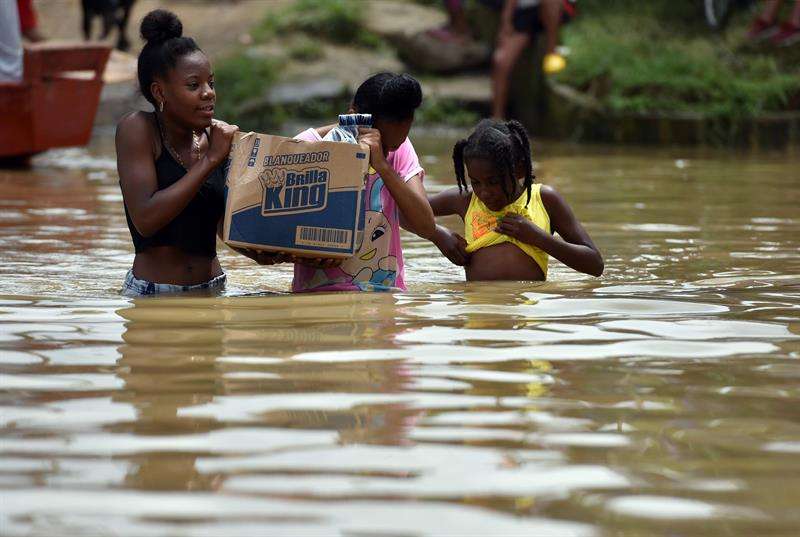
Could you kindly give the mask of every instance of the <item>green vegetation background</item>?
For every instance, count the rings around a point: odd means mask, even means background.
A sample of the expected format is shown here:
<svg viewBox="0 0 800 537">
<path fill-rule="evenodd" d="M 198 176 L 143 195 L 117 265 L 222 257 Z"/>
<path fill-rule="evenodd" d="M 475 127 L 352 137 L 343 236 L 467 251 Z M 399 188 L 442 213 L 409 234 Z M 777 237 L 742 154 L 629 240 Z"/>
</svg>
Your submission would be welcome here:
<svg viewBox="0 0 800 537">
<path fill-rule="evenodd" d="M 745 35 L 756 8 L 738 9 L 724 32 L 715 33 L 706 26 L 700 0 L 580 0 L 580 18 L 563 29 L 562 40 L 571 52 L 567 69 L 558 75 L 557 80 L 592 94 L 612 110 L 642 113 L 669 112 L 695 113 L 710 118 L 730 118 L 753 117 L 766 113 L 797 109 L 800 104 L 800 75 L 798 50 L 778 49 L 764 44 L 756 48 L 746 42 Z"/>
<path fill-rule="evenodd" d="M 695 114 L 703 117 L 736 119 L 795 109 L 800 106 L 800 54 L 797 47 L 788 52 L 747 46 L 744 36 L 753 14 L 751 10 L 738 10 L 724 34 L 712 32 L 704 23 L 701 0 L 579 0 L 579 18 L 562 29 L 562 41 L 570 50 L 567 69 L 555 79 L 592 95 L 611 111 L 639 113 Z M 220 115 L 251 129 L 277 125 L 289 116 L 329 116 L 347 107 L 347 95 L 339 101 L 304 103 L 291 109 L 266 105 L 263 97 L 279 79 L 281 70 L 289 62 L 309 62 L 325 57 L 324 42 L 375 49 L 387 49 L 389 45 L 365 27 L 362 0 L 298 0 L 294 4 L 260 22 L 252 32 L 255 45 L 280 41 L 285 54 L 279 58 L 252 55 L 252 44 L 219 63 L 216 69 L 220 95 Z M 418 116 L 421 122 L 469 125 L 477 119 L 476 114 L 462 109 L 458 103 L 427 100 Z M 416 0 L 420 3 L 441 6 L 441 0 Z M 468 7 L 477 5 L 478 0 L 468 0 Z M 259 98 L 263 106 L 252 106 Z"/>
</svg>

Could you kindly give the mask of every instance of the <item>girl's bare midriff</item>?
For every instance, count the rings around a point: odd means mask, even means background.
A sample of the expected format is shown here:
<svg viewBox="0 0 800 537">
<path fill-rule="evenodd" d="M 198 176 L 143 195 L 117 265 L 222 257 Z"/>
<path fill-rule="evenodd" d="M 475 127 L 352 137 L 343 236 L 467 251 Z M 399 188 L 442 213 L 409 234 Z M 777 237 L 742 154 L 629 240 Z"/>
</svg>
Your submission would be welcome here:
<svg viewBox="0 0 800 537">
<path fill-rule="evenodd" d="M 203 256 L 189 254 L 177 248 L 170 246 L 156 246 L 136 254 L 133 265 L 133 273 L 136 278 L 158 283 L 181 285 L 194 285 L 206 282 L 223 273 L 220 265 L 216 257 L 211 258 Z"/>
<path fill-rule="evenodd" d="M 469 264 L 465 267 L 466 279 L 470 281 L 491 280 L 509 280 L 513 281 L 532 280 L 545 280 L 544 274 L 537 263 L 517 246 L 509 242 L 505 242 L 480 249 L 472 253 Z"/>
</svg>

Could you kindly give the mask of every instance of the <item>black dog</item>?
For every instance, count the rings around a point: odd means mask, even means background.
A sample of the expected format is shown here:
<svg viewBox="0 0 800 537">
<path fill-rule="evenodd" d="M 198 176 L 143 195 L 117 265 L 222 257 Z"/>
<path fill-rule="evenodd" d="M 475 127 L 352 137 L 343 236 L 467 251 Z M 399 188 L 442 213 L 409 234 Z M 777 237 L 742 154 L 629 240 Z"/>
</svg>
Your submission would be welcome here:
<svg viewBox="0 0 800 537">
<path fill-rule="evenodd" d="M 100 17 L 102 21 L 102 28 L 101 39 L 107 38 L 113 27 L 117 26 L 119 31 L 119 35 L 116 46 L 120 50 L 125 51 L 130 48 L 130 43 L 126 35 L 127 25 L 131 9 L 136 0 L 82 0 L 82 25 L 84 37 L 87 41 L 91 38 L 92 22 L 95 17 Z"/>
</svg>

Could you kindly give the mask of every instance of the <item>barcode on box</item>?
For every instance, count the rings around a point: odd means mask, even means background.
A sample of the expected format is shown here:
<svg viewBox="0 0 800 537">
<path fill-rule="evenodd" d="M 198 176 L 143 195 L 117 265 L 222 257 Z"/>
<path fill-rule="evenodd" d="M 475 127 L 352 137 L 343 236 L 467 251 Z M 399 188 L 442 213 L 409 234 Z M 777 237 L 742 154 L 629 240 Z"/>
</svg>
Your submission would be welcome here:
<svg viewBox="0 0 800 537">
<path fill-rule="evenodd" d="M 349 248 L 351 243 L 351 237 L 352 231 L 347 229 L 325 228 L 305 226 L 297 226 L 295 240 L 295 245 L 322 247 L 345 248 Z"/>
</svg>

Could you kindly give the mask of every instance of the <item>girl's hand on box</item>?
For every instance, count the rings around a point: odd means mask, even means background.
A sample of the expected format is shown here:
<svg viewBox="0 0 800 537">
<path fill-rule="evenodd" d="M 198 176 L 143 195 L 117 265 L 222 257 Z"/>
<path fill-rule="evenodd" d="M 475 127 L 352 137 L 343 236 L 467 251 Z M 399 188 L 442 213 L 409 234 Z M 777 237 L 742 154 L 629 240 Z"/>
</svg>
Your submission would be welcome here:
<svg viewBox="0 0 800 537">
<path fill-rule="evenodd" d="M 254 259 L 258 264 L 263 265 L 273 265 L 282 263 L 290 261 L 290 256 L 281 252 L 256 252 L 256 256 Z"/>
<path fill-rule="evenodd" d="M 291 256 L 281 252 L 266 252 L 245 248 L 232 247 L 233 250 L 255 261 L 261 265 L 272 265 L 291 261 Z"/>
<path fill-rule="evenodd" d="M 217 120 L 213 120 L 211 126 L 210 143 L 208 151 L 206 156 L 210 162 L 216 166 L 223 162 L 227 158 L 230 151 L 234 134 L 239 130 L 237 125 L 230 125 L 222 121 Z"/>
<path fill-rule="evenodd" d="M 384 155 L 380 132 L 379 130 L 372 128 L 359 127 L 359 131 L 358 142 L 367 145 L 370 150 L 370 164 L 374 169 L 380 173 L 388 164 Z"/>
<path fill-rule="evenodd" d="M 325 269 L 338 267 L 343 263 L 344 259 L 318 258 L 314 258 L 293 256 L 292 261 L 295 263 L 317 269 Z"/>
</svg>

